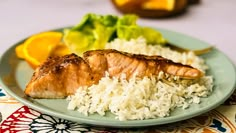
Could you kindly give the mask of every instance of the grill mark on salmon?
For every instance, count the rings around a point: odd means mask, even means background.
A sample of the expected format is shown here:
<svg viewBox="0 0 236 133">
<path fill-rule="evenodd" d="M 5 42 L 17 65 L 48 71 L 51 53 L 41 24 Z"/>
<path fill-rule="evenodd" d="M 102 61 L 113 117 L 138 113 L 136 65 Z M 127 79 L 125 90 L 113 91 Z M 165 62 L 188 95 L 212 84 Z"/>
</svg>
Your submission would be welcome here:
<svg viewBox="0 0 236 133">
<path fill-rule="evenodd" d="M 135 74 L 136 76 L 141 78 L 145 76 L 158 75 L 162 71 L 171 75 L 178 76 L 181 78 L 194 79 L 202 77 L 203 73 L 197 69 L 187 65 L 184 65 L 180 63 L 176 63 L 170 60 L 164 58 L 160 56 L 147 56 L 139 54 L 132 54 L 111 49 L 106 50 L 98 50 L 88 51 L 84 53 L 82 58 L 74 54 L 67 55 L 62 57 L 51 57 L 46 60 L 43 64 L 36 69 L 32 77 L 25 90 L 25 94 L 31 97 L 36 98 L 64 98 L 75 93 L 78 87 L 86 86 L 90 86 L 99 82 L 100 78 L 101 79 L 107 71 L 111 77 L 119 77 L 123 74 L 125 74 L 127 79 L 131 78 Z"/>
</svg>

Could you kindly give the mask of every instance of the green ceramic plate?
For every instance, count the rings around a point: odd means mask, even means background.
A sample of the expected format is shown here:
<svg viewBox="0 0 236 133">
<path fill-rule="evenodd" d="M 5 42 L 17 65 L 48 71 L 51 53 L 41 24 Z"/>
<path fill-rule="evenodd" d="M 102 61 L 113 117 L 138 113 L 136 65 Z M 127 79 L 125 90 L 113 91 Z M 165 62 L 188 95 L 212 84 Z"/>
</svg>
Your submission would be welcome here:
<svg viewBox="0 0 236 133">
<path fill-rule="evenodd" d="M 212 94 L 208 98 L 203 98 L 201 104 L 195 104 L 191 105 L 189 109 L 183 110 L 178 108 L 173 111 L 169 117 L 144 120 L 122 121 L 115 120 L 113 115 L 108 113 L 106 116 L 100 116 L 96 114 L 87 117 L 81 114 L 76 111 L 71 111 L 67 110 L 67 106 L 68 102 L 64 99 L 57 100 L 53 99 L 33 99 L 29 97 L 25 96 L 24 91 L 25 86 L 30 79 L 32 75 L 33 71 L 28 65 L 25 61 L 18 59 L 15 54 L 14 50 L 17 45 L 22 42 L 19 42 L 6 51 L 3 55 L 0 61 L 0 74 L 1 86 L 13 97 L 24 104 L 38 111 L 58 117 L 77 122 L 87 124 L 100 126 L 117 127 L 127 128 L 130 127 L 138 127 L 158 125 L 163 124 L 170 123 L 190 118 L 199 115 L 215 108 L 225 101 L 233 92 L 234 90 L 236 79 L 236 74 L 234 66 L 228 58 L 222 53 L 218 50 L 214 49 L 209 53 L 203 56 L 210 68 L 210 69 L 207 73 L 214 76 L 214 89 Z M 200 49 L 209 46 L 206 42 L 175 32 L 170 31 L 162 29 L 159 29 L 165 37 L 171 42 L 179 45 L 183 47 L 194 49 Z"/>
</svg>

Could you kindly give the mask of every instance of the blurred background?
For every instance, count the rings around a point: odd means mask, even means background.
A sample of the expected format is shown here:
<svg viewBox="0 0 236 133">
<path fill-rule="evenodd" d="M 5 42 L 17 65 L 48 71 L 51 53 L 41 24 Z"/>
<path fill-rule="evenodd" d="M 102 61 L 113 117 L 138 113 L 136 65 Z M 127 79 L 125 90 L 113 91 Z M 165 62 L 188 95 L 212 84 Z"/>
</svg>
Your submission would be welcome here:
<svg viewBox="0 0 236 133">
<path fill-rule="evenodd" d="M 138 8 L 132 8 L 133 5 L 138 5 L 145 0 L 133 0 L 137 2 L 131 5 L 130 0 L 49 0 L 45 1 L 39 0 L 0 0 L 0 27 L 1 25 L 0 35 L 1 39 L 0 44 L 0 55 L 4 53 L 4 51 L 19 41 L 33 34 L 43 31 L 63 27 L 72 26 L 78 23 L 84 15 L 88 13 L 107 14 L 121 15 L 124 13 L 134 12 L 141 16 L 138 22 L 141 25 L 163 28 L 183 33 L 197 38 L 207 42 L 215 46 L 231 58 L 236 65 L 236 54 L 235 50 L 236 36 L 236 19 L 235 10 L 236 0 L 229 0 L 225 1 L 221 0 L 176 0 L 176 4 L 170 3 L 165 3 L 159 7 L 154 5 L 153 3 L 148 3 Z M 141 11 L 144 9 L 149 11 Z M 156 0 L 147 0 L 152 1 Z"/>
</svg>

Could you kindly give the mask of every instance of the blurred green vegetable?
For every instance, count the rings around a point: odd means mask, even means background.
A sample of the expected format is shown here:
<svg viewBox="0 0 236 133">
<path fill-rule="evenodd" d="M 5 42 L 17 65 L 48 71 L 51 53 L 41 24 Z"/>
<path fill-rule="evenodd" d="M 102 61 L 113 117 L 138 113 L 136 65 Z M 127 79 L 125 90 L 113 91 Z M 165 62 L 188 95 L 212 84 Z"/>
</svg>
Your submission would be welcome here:
<svg viewBox="0 0 236 133">
<path fill-rule="evenodd" d="M 111 15 L 104 15 L 88 14 L 83 17 L 83 18 L 81 22 L 77 25 L 69 29 L 65 29 L 63 39 L 64 43 L 68 46 L 71 51 L 79 55 L 88 50 L 101 49 L 105 47 L 106 43 L 116 38 L 119 38 L 128 40 L 142 36 L 146 39 L 148 44 L 165 44 L 166 40 L 162 37 L 161 33 L 153 29 L 146 27 L 142 27 L 136 24 L 138 17 L 135 15 L 125 15 L 122 17 L 115 16 Z"/>
<path fill-rule="evenodd" d="M 68 46 L 71 51 L 79 55 L 81 55 L 84 51 L 96 49 L 102 49 L 109 40 L 112 35 L 115 31 L 115 27 L 118 17 L 110 15 L 103 16 L 92 14 L 87 14 L 87 15 L 83 17 L 82 21 L 77 25 L 73 27 L 70 29 L 65 29 L 64 31 L 64 35 L 63 40 L 67 46 Z"/>
<path fill-rule="evenodd" d="M 117 23 L 117 37 L 123 39 L 129 40 L 133 38 L 137 38 L 141 36 L 145 38 L 148 44 L 165 44 L 167 41 L 163 38 L 161 33 L 156 30 L 153 29 L 148 27 L 142 27 L 136 24 L 136 22 L 138 18 L 136 15 L 125 15 L 125 16 L 119 19 Z"/>
</svg>

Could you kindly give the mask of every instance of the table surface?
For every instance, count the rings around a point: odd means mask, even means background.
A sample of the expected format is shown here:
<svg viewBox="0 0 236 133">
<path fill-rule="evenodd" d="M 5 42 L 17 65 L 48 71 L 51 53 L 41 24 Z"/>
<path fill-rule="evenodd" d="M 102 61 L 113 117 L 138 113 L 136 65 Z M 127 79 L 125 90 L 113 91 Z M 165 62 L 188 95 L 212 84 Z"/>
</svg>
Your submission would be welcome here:
<svg viewBox="0 0 236 133">
<path fill-rule="evenodd" d="M 49 0 L 45 1 L 39 0 L 9 0 L 0 0 L 0 23 L 1 27 L 0 34 L 0 56 L 11 46 L 20 40 L 38 32 L 77 24 L 85 14 L 89 13 L 106 14 L 123 15 L 115 9 L 109 0 Z M 160 19 L 148 19 L 140 18 L 138 22 L 141 25 L 145 25 L 167 29 L 183 33 L 200 39 L 213 45 L 229 57 L 235 65 L 236 63 L 236 54 L 235 50 L 236 36 L 236 18 L 235 11 L 236 0 L 229 0 L 225 1 L 221 0 L 202 0 L 200 4 L 191 5 L 184 14 L 170 18 Z M 7 109 L 14 111 L 19 105 L 19 107 L 29 111 L 30 109 L 25 106 L 18 104 L 13 108 L 8 107 Z M 215 111 L 224 110 L 224 106 Z M 0 118 L 5 118 L 0 115 Z M 233 127 L 236 132 L 236 127 Z M 236 113 L 234 111 L 234 117 Z M 235 125 L 235 119 L 233 120 Z"/>
</svg>

